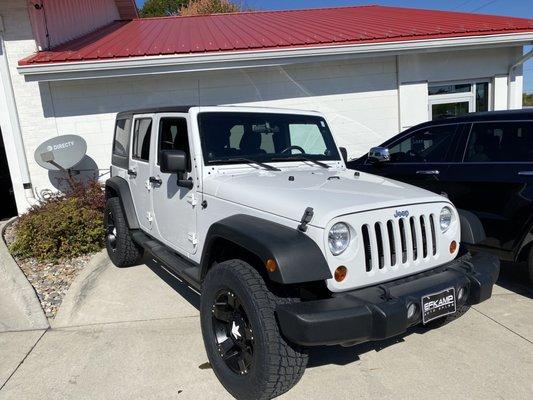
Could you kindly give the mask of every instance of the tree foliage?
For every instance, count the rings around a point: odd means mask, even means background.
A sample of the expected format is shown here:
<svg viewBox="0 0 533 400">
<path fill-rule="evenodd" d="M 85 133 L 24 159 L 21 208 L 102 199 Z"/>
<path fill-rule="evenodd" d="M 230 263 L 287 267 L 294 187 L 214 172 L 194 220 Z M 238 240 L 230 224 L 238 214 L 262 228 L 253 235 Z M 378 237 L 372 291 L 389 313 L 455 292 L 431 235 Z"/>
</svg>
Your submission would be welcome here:
<svg viewBox="0 0 533 400">
<path fill-rule="evenodd" d="M 199 15 L 221 13 L 229 13 L 243 11 L 244 9 L 241 3 L 238 3 L 227 0 L 191 0 L 186 7 L 181 8 L 181 15 L 186 16 Z"/>
<path fill-rule="evenodd" d="M 523 93 L 523 106 L 533 106 L 533 93 Z"/>
<path fill-rule="evenodd" d="M 171 16 L 180 14 L 180 9 L 188 4 L 190 0 L 146 0 L 143 6 L 139 11 L 140 17 L 152 17 Z"/>
<path fill-rule="evenodd" d="M 242 2 L 226 0 L 147 0 L 139 12 L 141 17 L 150 17 L 167 16 L 180 15 L 187 16 L 220 13 L 228 13 L 249 10 L 243 6 Z"/>
</svg>

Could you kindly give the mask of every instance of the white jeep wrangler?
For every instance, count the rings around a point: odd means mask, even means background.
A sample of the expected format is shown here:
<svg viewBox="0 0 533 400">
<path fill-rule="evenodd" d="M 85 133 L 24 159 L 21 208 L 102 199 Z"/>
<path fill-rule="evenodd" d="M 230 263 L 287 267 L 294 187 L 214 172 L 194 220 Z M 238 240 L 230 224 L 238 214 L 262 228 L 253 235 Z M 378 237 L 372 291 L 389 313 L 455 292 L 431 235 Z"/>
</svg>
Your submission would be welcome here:
<svg viewBox="0 0 533 400">
<path fill-rule="evenodd" d="M 117 115 L 110 179 L 106 183 L 106 209 L 107 247 L 111 260 L 119 267 L 137 264 L 145 251 L 201 293 L 201 326 L 207 355 L 214 372 L 229 392 L 237 398 L 255 399 L 272 398 L 289 390 L 301 378 L 307 363 L 306 347 L 318 345 L 347 345 L 396 336 L 416 324 L 444 320 L 471 305 L 489 299 L 500 269 L 497 258 L 482 253 L 472 256 L 460 249 L 459 240 L 475 242 L 483 237 L 479 222 L 470 213 L 460 212 L 445 198 L 409 185 L 345 168 L 343 148 L 338 148 L 323 116 L 318 112 L 245 107 L 176 107 L 124 112 Z"/>
</svg>

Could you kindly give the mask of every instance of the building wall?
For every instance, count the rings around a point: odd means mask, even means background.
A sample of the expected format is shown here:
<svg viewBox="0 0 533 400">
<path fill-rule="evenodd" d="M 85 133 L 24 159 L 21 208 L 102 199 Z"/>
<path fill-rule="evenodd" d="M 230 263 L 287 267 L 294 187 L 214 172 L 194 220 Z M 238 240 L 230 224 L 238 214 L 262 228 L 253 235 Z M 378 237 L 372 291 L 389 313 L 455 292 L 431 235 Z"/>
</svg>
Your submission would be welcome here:
<svg viewBox="0 0 533 400">
<path fill-rule="evenodd" d="M 493 85 L 495 108 L 505 107 L 507 103 L 507 69 L 518 56 L 518 47 L 371 58 L 244 70 L 232 70 L 195 73 L 156 75 L 127 78 L 35 83 L 26 81 L 16 70 L 17 61 L 36 51 L 25 0 L 0 0 L 0 14 L 6 16 L 6 41 L 7 53 L 33 187 L 37 196 L 57 184 L 57 175 L 46 171 L 35 163 L 33 153 L 39 144 L 52 137 L 65 134 L 83 135 L 88 144 L 88 156 L 81 168 L 99 168 L 102 179 L 108 174 L 114 118 L 117 112 L 127 109 L 155 106 L 193 104 L 242 104 L 311 109 L 325 112 L 340 145 L 346 146 L 351 157 L 362 156 L 372 145 L 377 145 L 404 128 L 428 119 L 427 94 L 427 82 L 481 78 L 490 78 Z M 12 174 L 19 210 L 23 211 L 28 206 L 18 174 Z M 2 126 L 2 132 L 7 142 L 11 133 Z"/>
<path fill-rule="evenodd" d="M 30 18 L 37 44 L 40 49 L 47 49 L 80 37 L 112 22 L 121 18 L 115 0 L 27 0 L 29 13 Z M 33 5 L 38 4 L 37 8 Z"/>
<path fill-rule="evenodd" d="M 428 83 L 463 81 L 482 79 L 488 80 L 492 87 L 493 110 L 508 109 L 508 69 L 522 54 L 522 46 L 516 46 L 477 50 L 467 50 L 437 53 L 424 53 L 398 56 L 399 73 L 400 113 L 400 125 L 402 130 L 428 120 Z M 515 81 L 515 108 L 521 108 L 522 78 L 520 70 Z"/>
</svg>

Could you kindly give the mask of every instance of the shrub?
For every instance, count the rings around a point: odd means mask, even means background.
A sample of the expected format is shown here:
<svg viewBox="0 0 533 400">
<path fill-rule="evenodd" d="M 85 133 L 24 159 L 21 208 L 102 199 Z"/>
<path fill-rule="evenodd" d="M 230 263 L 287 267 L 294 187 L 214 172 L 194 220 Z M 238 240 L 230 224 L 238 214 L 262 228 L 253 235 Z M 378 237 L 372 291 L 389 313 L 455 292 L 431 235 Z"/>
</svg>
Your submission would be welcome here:
<svg viewBox="0 0 533 400">
<path fill-rule="evenodd" d="M 40 261 L 56 261 L 67 258 L 71 258 L 98 251 L 104 246 L 104 239 L 103 212 L 105 205 L 105 196 L 101 186 L 96 180 L 85 184 L 77 183 L 71 183 L 69 191 L 65 194 L 53 194 L 42 200 L 25 214 L 20 217 L 15 228 L 15 239 L 9 248 L 14 255 L 21 258 L 33 257 Z"/>
</svg>

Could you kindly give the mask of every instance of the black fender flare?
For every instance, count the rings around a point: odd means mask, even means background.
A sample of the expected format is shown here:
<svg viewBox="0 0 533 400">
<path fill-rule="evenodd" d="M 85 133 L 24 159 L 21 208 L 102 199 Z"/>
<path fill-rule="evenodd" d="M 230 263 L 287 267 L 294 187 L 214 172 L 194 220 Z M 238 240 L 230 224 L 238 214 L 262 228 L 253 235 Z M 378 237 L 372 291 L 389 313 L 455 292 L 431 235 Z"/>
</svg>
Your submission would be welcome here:
<svg viewBox="0 0 533 400">
<path fill-rule="evenodd" d="M 114 176 L 106 180 L 105 186 L 106 194 L 106 199 L 111 197 L 118 196 L 121 202 L 121 205 L 127 222 L 130 229 L 139 229 L 139 225 L 134 206 L 128 182 L 123 178 L 118 176 Z"/>
<path fill-rule="evenodd" d="M 480 220 L 475 214 L 469 211 L 458 209 L 459 218 L 460 222 L 461 236 L 461 242 L 467 244 L 473 245 L 478 244 L 483 241 L 486 237 L 484 229 Z"/>
<path fill-rule="evenodd" d="M 277 267 L 275 271 L 267 273 L 271 280 L 284 284 L 289 284 L 319 281 L 333 278 L 327 262 L 322 252 L 318 246 L 309 236 L 298 230 L 267 220 L 243 214 L 238 214 L 223 219 L 213 224 L 207 233 L 201 261 L 201 277 L 203 278 L 210 267 L 215 255 L 211 253 L 217 239 L 227 240 L 243 248 L 257 256 L 262 262 L 266 272 L 265 262 L 269 259 L 275 260 Z"/>
</svg>

